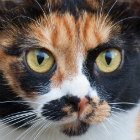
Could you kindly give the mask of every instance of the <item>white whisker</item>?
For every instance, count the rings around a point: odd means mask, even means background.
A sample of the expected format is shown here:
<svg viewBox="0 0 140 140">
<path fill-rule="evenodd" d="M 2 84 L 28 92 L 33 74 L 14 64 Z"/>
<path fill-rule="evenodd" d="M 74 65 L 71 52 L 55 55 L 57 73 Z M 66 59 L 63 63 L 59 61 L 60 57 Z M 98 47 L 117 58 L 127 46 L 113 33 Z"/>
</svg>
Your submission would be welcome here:
<svg viewBox="0 0 140 140">
<path fill-rule="evenodd" d="M 133 17 L 128 17 L 121 20 L 112 25 L 107 31 L 107 32 L 111 30 L 109 29 L 111 29 L 117 25 L 118 24 L 122 22 L 123 21 L 130 19 L 136 18 L 140 18 L 139 16 L 131 16 Z"/>
<path fill-rule="evenodd" d="M 40 130 L 34 139 L 34 140 L 38 138 L 45 129 L 49 127 L 52 123 L 53 122 L 49 122 L 51 123 L 45 124 L 45 126 L 42 126 L 41 130 Z"/>
<path fill-rule="evenodd" d="M 99 1 L 97 0 L 97 22 L 99 19 L 98 20 L 99 17 Z M 97 32 L 98 21 L 97 23 L 96 21 L 96 25 L 95 32 Z"/>
<path fill-rule="evenodd" d="M 49 26 L 50 28 L 50 24 L 47 16 L 44 10 L 37 0 L 35 0 L 38 5 L 44 14 L 46 19 L 47 19 Z"/>
<path fill-rule="evenodd" d="M 22 111 L 10 114 L 6 116 L 2 119 L 3 121 L 11 119 L 10 117 L 13 117 L 17 115 L 17 116 L 20 115 L 18 116 L 28 113 L 35 113 L 39 111 L 35 110 L 28 110 L 26 111 Z"/>
<path fill-rule="evenodd" d="M 118 102 L 116 103 L 107 103 L 111 105 L 113 105 L 124 104 L 127 105 L 125 104 L 134 105 L 140 105 L 140 104 L 128 102 Z"/>
<path fill-rule="evenodd" d="M 50 14 L 49 15 L 50 15 L 50 19 L 51 19 L 51 24 L 54 30 L 55 29 L 55 32 L 56 32 L 56 29 L 54 25 L 54 22 L 53 22 L 53 17 L 52 17 L 52 8 L 51 8 L 51 3 L 50 0 L 47 0 L 49 11 Z M 49 1 L 49 2 L 48 2 Z M 50 2 L 50 3 L 49 2 Z"/>
<path fill-rule="evenodd" d="M 20 119 L 31 115 L 34 115 L 34 113 L 25 113 L 27 114 L 18 115 L 11 117 L 6 120 L 1 120 L 4 122 L 2 124 L 4 125 L 12 122 Z"/>
<path fill-rule="evenodd" d="M 44 121 L 44 120 L 40 121 L 41 119 L 40 119 L 30 127 L 27 129 L 26 129 L 26 131 L 23 132 L 20 136 L 18 136 L 18 138 L 16 138 L 15 140 L 18 140 L 18 139 L 23 140 L 34 128 L 37 127 L 39 124 L 42 123 L 42 121 Z M 22 139 L 21 139 L 22 136 Z M 25 135 L 24 134 L 25 134 Z M 24 136 L 23 136 L 24 135 Z"/>
<path fill-rule="evenodd" d="M 29 114 L 29 117 L 24 118 L 23 116 L 24 119 L 22 119 L 18 121 L 16 121 L 16 122 L 9 125 L 1 129 L 0 130 L 0 131 L 10 127 L 19 123 L 28 119 L 32 118 L 33 116 L 36 117 L 33 115 L 30 116 Z M 6 124 L 9 123 L 8 121 Z M 16 118 L 15 120 L 17 120 Z"/>
<path fill-rule="evenodd" d="M 131 134 L 126 131 L 127 130 L 122 129 L 121 125 L 122 126 L 124 126 L 120 123 L 119 123 L 112 119 L 111 121 L 110 119 L 111 122 L 121 130 L 127 134 L 131 137 L 133 136 L 129 135 Z"/>
<path fill-rule="evenodd" d="M 0 104 L 9 103 L 30 103 L 41 104 L 41 103 L 30 101 L 26 101 L 18 100 L 14 100 L 12 101 L 4 101 L 0 102 Z"/>
<path fill-rule="evenodd" d="M 110 9 L 107 14 L 101 26 L 100 31 L 101 31 L 103 27 L 105 22 L 111 11 L 117 2 L 117 0 L 115 2 Z"/>
<path fill-rule="evenodd" d="M 128 112 L 128 111 L 115 107 L 111 107 L 114 109 L 119 110 L 124 112 Z"/>
<path fill-rule="evenodd" d="M 122 135 L 121 131 L 120 133 L 120 129 L 119 129 L 112 123 L 111 119 L 107 118 L 105 119 L 118 131 L 125 139 L 124 135 Z"/>
<path fill-rule="evenodd" d="M 20 17 L 25 18 L 32 20 L 33 21 L 38 25 L 48 34 L 48 33 L 44 27 L 37 21 L 33 19 L 30 17 L 22 15 L 21 15 L 14 17 L 12 20 L 12 21 L 17 18 L 22 18 Z"/>
<path fill-rule="evenodd" d="M 36 118 L 31 121 L 29 121 L 25 123 L 14 129 L 3 137 L 2 138 L 1 140 L 2 140 L 9 135 L 15 131 L 25 126 L 35 122 L 38 120 Z"/>
<path fill-rule="evenodd" d="M 123 119 L 114 114 L 111 114 L 114 116 L 119 119 L 125 123 L 126 123 Z"/>
<path fill-rule="evenodd" d="M 95 32 L 97 32 L 97 30 L 98 30 L 101 19 L 102 15 L 103 8 L 104 4 L 104 0 L 102 0 L 102 4 L 100 12 L 100 16 L 98 21 L 98 25 L 96 31 Z"/>
<path fill-rule="evenodd" d="M 102 125 L 108 134 L 111 140 L 113 140 L 109 132 L 104 124 L 102 122 L 101 126 Z"/>
</svg>

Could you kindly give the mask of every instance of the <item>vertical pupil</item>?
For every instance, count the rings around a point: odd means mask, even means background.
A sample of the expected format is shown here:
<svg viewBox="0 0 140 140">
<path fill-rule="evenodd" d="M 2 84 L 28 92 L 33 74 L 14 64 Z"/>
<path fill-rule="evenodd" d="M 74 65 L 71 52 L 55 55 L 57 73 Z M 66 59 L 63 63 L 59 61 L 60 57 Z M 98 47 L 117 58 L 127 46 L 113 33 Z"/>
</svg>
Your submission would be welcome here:
<svg viewBox="0 0 140 140">
<path fill-rule="evenodd" d="M 108 65 L 110 64 L 112 60 L 112 56 L 110 51 L 108 50 L 105 54 L 105 59 Z"/>
<path fill-rule="evenodd" d="M 37 55 L 37 60 L 39 64 L 40 65 L 44 60 L 44 52 L 40 51 L 39 51 Z"/>
</svg>

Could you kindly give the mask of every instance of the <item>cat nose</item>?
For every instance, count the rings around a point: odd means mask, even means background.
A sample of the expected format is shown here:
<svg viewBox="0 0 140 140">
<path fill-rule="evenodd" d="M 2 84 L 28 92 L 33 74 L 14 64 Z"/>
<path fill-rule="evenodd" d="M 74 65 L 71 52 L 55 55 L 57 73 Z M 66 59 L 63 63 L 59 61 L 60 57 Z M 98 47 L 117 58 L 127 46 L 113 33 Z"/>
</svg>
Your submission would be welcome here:
<svg viewBox="0 0 140 140">
<path fill-rule="evenodd" d="M 66 96 L 65 98 L 67 101 L 68 102 L 72 105 L 73 105 L 73 108 L 74 106 L 76 113 L 77 111 L 78 117 L 79 117 L 84 110 L 85 109 L 85 105 L 88 101 L 88 100 L 86 97 L 82 98 L 83 99 L 76 97 L 78 96 Z"/>
<path fill-rule="evenodd" d="M 79 117 L 84 110 L 85 108 L 85 105 L 88 101 L 88 99 L 86 98 L 82 98 L 78 104 L 79 112 L 78 110 L 78 115 Z"/>
</svg>

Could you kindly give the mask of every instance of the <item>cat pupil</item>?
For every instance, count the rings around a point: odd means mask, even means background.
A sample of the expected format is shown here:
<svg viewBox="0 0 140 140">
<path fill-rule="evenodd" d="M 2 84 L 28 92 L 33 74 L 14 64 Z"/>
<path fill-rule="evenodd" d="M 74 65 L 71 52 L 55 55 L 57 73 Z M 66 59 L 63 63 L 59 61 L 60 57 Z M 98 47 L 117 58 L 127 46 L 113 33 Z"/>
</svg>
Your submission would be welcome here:
<svg viewBox="0 0 140 140">
<path fill-rule="evenodd" d="M 37 60 L 39 64 L 40 65 L 41 65 L 44 59 L 44 52 L 40 51 L 39 51 L 37 55 Z"/>
<path fill-rule="evenodd" d="M 108 65 L 110 65 L 110 64 L 112 60 L 112 56 L 110 51 L 108 50 L 105 54 L 105 59 Z"/>
</svg>

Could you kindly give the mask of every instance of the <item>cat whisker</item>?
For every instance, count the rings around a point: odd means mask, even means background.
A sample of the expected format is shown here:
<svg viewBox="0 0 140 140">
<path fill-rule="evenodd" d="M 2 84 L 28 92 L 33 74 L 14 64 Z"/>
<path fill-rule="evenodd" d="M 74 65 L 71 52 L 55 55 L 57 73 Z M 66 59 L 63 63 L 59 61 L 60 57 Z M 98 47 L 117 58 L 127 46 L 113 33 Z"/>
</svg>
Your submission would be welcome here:
<svg viewBox="0 0 140 140">
<path fill-rule="evenodd" d="M 100 14 L 98 22 L 97 28 L 95 32 L 97 32 L 97 30 L 98 30 L 101 19 L 103 10 L 104 2 L 104 0 L 102 0 L 102 4 L 100 12 Z"/>
<path fill-rule="evenodd" d="M 118 131 L 125 139 L 124 135 L 122 135 L 122 134 L 118 128 L 113 124 L 110 118 L 106 118 L 106 120 Z"/>
<path fill-rule="evenodd" d="M 17 140 L 20 139 L 20 140 L 23 140 L 33 129 L 36 128 L 39 124 L 41 124 L 44 120 L 42 120 L 43 118 L 40 119 L 30 127 L 28 129 L 26 129 L 26 131 L 23 132 L 20 136 L 18 136 L 15 140 Z M 22 139 L 21 139 L 22 136 Z M 42 120 L 42 121 L 41 121 Z M 25 134 L 25 135 L 24 134 Z M 23 135 L 24 135 L 24 136 Z"/>
<path fill-rule="evenodd" d="M 1 140 L 2 140 L 9 135 L 15 131 L 23 127 L 35 122 L 39 120 L 36 118 L 34 119 L 29 121 L 25 123 L 14 129 L 3 137 L 2 138 Z"/>
<path fill-rule="evenodd" d="M 126 115 L 115 111 L 111 111 L 111 113 L 113 113 L 118 114 L 122 116 L 126 116 Z"/>
<path fill-rule="evenodd" d="M 101 123 L 102 127 L 105 129 L 111 140 L 113 140 L 113 139 L 110 134 L 105 125 L 106 124 Z"/>
<path fill-rule="evenodd" d="M 56 29 L 54 25 L 53 18 L 52 19 L 53 16 L 52 15 L 51 2 L 49 3 L 48 1 L 51 1 L 49 0 L 47 0 L 48 5 L 50 15 L 51 23 L 53 28 L 53 30 L 54 28 L 56 33 Z"/>
<path fill-rule="evenodd" d="M 47 16 L 44 10 L 37 0 L 34 1 L 38 4 L 38 5 L 44 14 L 47 21 L 49 25 L 50 28 L 50 24 Z"/>
<path fill-rule="evenodd" d="M 17 122 L 13 123 L 1 129 L 0 130 L 3 130 L 10 127 L 11 126 L 15 125 L 21 122 L 29 119 L 36 116 L 33 115 L 29 115 L 29 116 L 25 118 L 26 117 L 20 117 L 24 119 L 21 119 L 18 121 L 15 120 L 19 120 L 18 119 L 12 120 L 15 121 Z M 4 124 L 6 124 L 10 123 L 8 122 L 6 123 Z"/>
<path fill-rule="evenodd" d="M 116 4 L 118 0 L 116 0 L 108 12 L 101 26 L 100 31 L 101 31 L 103 27 L 105 22 L 109 15 L 111 11 Z"/>
<path fill-rule="evenodd" d="M 19 119 L 27 117 L 31 115 L 35 115 L 33 114 L 27 114 L 29 115 L 24 116 L 26 115 L 23 115 L 19 117 L 15 118 L 17 117 L 11 118 L 11 121 L 10 119 L 6 121 L 3 121 L 2 119 L 2 125 L 0 126 L 8 124 L 15 121 L 19 120 Z"/>
<path fill-rule="evenodd" d="M 11 119 L 10 117 L 12 117 L 16 115 L 18 116 L 19 115 L 25 114 L 30 112 L 36 114 L 34 113 L 39 111 L 36 110 L 29 110 L 25 111 L 22 111 L 10 114 L 10 115 L 5 116 L 2 120 L 7 120 L 8 118 Z"/>
<path fill-rule="evenodd" d="M 123 119 L 117 116 L 118 115 L 114 115 L 117 113 L 119 112 L 115 112 L 115 114 L 114 113 L 113 115 L 122 121 L 126 124 L 128 124 L 128 122 L 123 120 Z M 112 119 L 116 124 L 123 125 L 121 123 L 117 122 L 113 119 Z M 139 135 L 140 133 L 135 127 L 135 130 Z M 121 113 L 118 114 L 122 115 Z M 125 116 L 126 116 L 128 115 L 123 115 Z M 139 115 L 138 117 L 140 117 Z"/>
<path fill-rule="evenodd" d="M 118 102 L 116 103 L 107 103 L 110 105 L 115 105 L 122 104 L 127 105 L 125 104 L 134 105 L 140 105 L 140 104 L 128 102 Z"/>
<path fill-rule="evenodd" d="M 54 113 L 54 110 L 48 110 L 50 111 L 46 110 L 43 110 L 45 111 L 41 114 L 51 113 L 48 115 L 52 115 L 58 113 L 60 111 L 55 111 Z"/>
<path fill-rule="evenodd" d="M 15 100 L 11 101 L 0 101 L 0 104 L 7 103 L 16 103 L 14 102 L 19 103 L 29 103 L 40 104 L 42 104 L 37 102 L 31 101 L 26 101 L 18 100 Z"/>
<path fill-rule="evenodd" d="M 113 24 L 107 31 L 107 32 L 111 30 L 110 29 L 114 28 L 116 25 L 124 21 L 129 19 L 140 18 L 139 16 L 131 16 L 133 17 L 129 17 L 122 19 L 119 21 Z"/>
<path fill-rule="evenodd" d="M 128 123 L 121 118 L 114 114 L 112 114 L 113 116 L 119 119 L 125 123 L 127 124 Z"/>
<path fill-rule="evenodd" d="M 40 133 L 43 133 L 44 130 L 44 135 L 48 130 L 49 128 L 52 123 L 46 127 L 44 126 L 43 130 L 41 130 L 42 132 Z M 60 123 L 58 122 L 54 125 L 54 129 L 52 130 L 55 130 L 55 126 Z M 56 121 L 60 119 L 62 117 L 58 117 L 56 120 Z M 49 133 L 48 138 L 49 140 L 49 135 L 53 136 L 50 134 L 52 133 Z M 46 123 L 46 125 L 47 125 L 47 124 Z M 46 130 L 46 128 L 47 128 L 47 129 Z M 52 131 L 51 130 L 51 132 L 52 132 Z"/>
<path fill-rule="evenodd" d="M 46 126 L 46 123 L 43 123 L 33 134 L 30 138 L 29 140 L 32 140 L 35 135 L 38 134 L 38 131 L 39 133 L 41 129 L 45 126 Z M 49 123 L 51 122 L 47 123 L 47 124 L 51 124 Z"/>
<path fill-rule="evenodd" d="M 40 126 L 43 127 L 39 130 L 38 134 L 34 137 L 34 140 L 38 138 L 41 134 L 41 132 L 42 134 L 45 129 L 46 131 L 46 127 L 47 128 L 53 123 L 51 122 L 47 124 L 44 125 L 46 126 L 42 125 L 44 126 Z M 31 138 L 29 139 L 31 140 Z"/>
<path fill-rule="evenodd" d="M 124 137 L 125 140 L 125 138 L 124 135 L 120 132 L 120 128 L 119 130 L 115 125 L 111 120 L 112 119 L 107 118 L 107 121 L 117 130 L 120 134 L 121 135 Z"/>
<path fill-rule="evenodd" d="M 50 126 L 46 128 L 48 129 L 45 129 L 44 134 L 47 132 L 50 127 Z M 49 140 L 51 135 L 52 137 L 51 133 L 49 133 L 48 138 Z"/>
<path fill-rule="evenodd" d="M 110 120 L 117 127 L 130 136 L 130 137 L 133 137 L 126 131 L 124 129 L 123 130 L 121 126 L 124 126 L 122 124 L 115 121 L 114 119 Z M 119 126 L 120 125 L 120 126 Z"/>
<path fill-rule="evenodd" d="M 23 114 L 18 116 L 18 115 L 11 117 L 7 118 L 9 119 L 3 120 L 2 118 L 3 123 L 2 124 L 4 125 L 12 122 L 18 120 L 22 118 L 27 117 L 31 115 L 36 115 L 33 113 L 25 113 L 27 114 Z"/>
<path fill-rule="evenodd" d="M 115 107 L 110 107 L 113 109 L 119 110 L 125 112 L 129 112 L 127 111 L 126 110 Z"/>
<path fill-rule="evenodd" d="M 98 21 L 99 15 L 99 1 L 97 0 L 97 21 Z M 96 26 L 95 31 L 96 33 L 97 31 L 98 22 L 96 22 Z"/>
<path fill-rule="evenodd" d="M 27 16 L 21 15 L 14 17 L 11 22 L 15 19 L 18 18 L 25 18 L 29 19 L 33 21 L 38 25 L 48 34 L 48 32 L 46 30 L 39 22 L 32 18 Z"/>
</svg>

